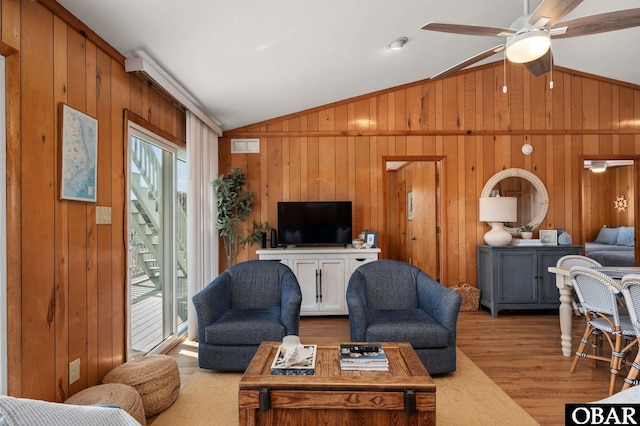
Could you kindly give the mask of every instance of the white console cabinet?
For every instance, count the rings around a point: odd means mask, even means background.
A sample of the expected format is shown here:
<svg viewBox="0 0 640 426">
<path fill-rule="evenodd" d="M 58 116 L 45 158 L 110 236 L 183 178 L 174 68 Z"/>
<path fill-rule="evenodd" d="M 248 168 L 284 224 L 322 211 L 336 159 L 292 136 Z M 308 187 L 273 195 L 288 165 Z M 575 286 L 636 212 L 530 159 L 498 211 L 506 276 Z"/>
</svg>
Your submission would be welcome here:
<svg viewBox="0 0 640 426">
<path fill-rule="evenodd" d="M 313 248 L 290 248 L 260 249 L 256 251 L 260 260 L 275 260 L 287 265 L 292 269 L 301 287 L 302 295 L 301 315 L 347 315 L 346 296 L 346 290 L 349 279 L 356 268 L 361 265 L 378 259 L 379 248 L 359 249 L 336 247 L 315 247 Z"/>
</svg>

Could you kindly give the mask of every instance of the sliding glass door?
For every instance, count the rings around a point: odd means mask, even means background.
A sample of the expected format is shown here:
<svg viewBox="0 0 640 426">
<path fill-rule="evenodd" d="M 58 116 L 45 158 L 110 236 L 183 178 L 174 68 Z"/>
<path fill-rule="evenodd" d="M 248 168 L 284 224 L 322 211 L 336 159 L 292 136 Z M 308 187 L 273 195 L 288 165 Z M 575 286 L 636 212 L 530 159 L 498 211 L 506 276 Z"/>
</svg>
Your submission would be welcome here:
<svg viewBox="0 0 640 426">
<path fill-rule="evenodd" d="M 129 317 L 129 359 L 160 351 L 172 343 L 186 329 L 187 311 L 186 219 L 187 193 L 187 168 L 184 151 L 142 128 L 130 122 L 129 133 L 129 257 L 128 261 Z"/>
</svg>

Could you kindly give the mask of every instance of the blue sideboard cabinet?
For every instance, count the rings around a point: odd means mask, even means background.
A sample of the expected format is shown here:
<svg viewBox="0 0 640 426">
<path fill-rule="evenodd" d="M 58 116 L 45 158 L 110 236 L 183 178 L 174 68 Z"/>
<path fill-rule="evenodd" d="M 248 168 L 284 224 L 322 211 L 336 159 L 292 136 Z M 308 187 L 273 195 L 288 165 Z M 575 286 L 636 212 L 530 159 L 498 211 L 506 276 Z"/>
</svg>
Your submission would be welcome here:
<svg viewBox="0 0 640 426">
<path fill-rule="evenodd" d="M 555 266 L 559 258 L 566 255 L 582 253 L 582 246 L 514 246 L 494 247 L 486 245 L 477 245 L 477 283 L 481 293 L 480 304 L 490 309 L 492 317 L 497 317 L 499 310 L 506 310 L 557 309 L 560 305 L 558 289 L 555 284 L 555 275 L 548 271 L 548 267 Z"/>
</svg>

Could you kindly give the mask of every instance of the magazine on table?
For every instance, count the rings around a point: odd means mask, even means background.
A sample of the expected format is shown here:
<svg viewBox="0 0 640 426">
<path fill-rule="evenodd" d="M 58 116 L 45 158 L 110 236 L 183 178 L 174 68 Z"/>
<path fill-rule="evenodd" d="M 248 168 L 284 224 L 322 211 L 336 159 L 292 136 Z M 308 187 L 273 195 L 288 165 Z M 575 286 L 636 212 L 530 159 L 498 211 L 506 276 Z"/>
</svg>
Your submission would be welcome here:
<svg viewBox="0 0 640 426">
<path fill-rule="evenodd" d="M 340 353 L 340 364 L 342 369 L 347 370 L 369 369 L 384 370 L 388 370 L 388 360 L 383 348 L 380 344 L 370 343 L 372 344 L 341 344 L 339 349 Z"/>
</svg>

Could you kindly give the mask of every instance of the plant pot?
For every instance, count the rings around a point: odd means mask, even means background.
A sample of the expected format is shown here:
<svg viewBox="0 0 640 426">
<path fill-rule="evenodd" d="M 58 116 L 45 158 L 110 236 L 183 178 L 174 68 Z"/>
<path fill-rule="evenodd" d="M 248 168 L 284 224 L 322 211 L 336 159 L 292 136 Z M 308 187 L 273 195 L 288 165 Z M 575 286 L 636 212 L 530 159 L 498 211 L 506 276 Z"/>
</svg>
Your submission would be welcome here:
<svg viewBox="0 0 640 426">
<path fill-rule="evenodd" d="M 532 232 L 521 232 L 520 234 L 521 238 L 527 240 L 532 238 L 533 234 Z"/>
</svg>

